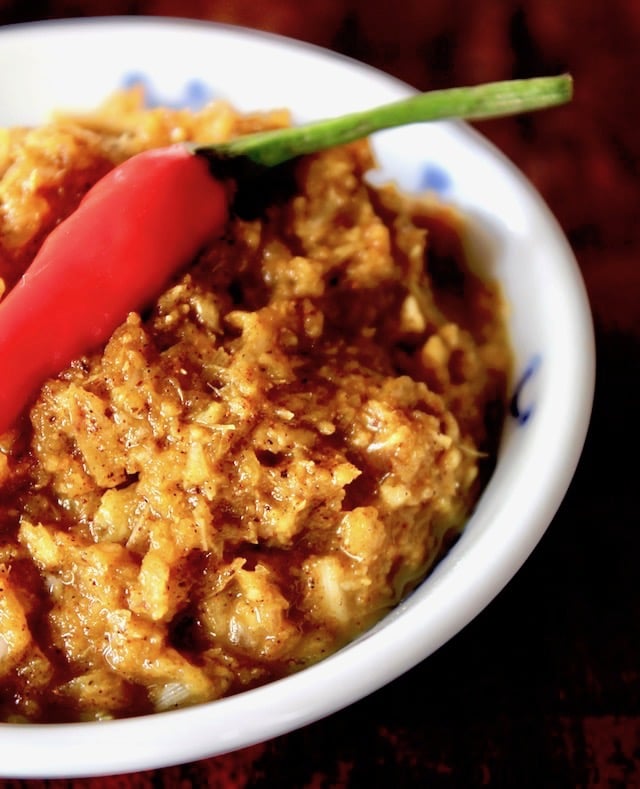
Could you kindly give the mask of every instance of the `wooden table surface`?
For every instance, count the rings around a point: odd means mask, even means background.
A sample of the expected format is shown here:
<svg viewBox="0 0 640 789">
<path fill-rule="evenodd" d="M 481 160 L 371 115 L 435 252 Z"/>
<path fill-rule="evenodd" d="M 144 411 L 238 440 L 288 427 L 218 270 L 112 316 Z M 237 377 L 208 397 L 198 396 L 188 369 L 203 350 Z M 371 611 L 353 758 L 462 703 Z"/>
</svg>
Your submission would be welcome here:
<svg viewBox="0 0 640 789">
<path fill-rule="evenodd" d="M 597 337 L 598 371 L 593 419 L 582 460 L 566 499 L 539 547 L 503 593 L 465 630 L 426 661 L 385 688 L 345 710 L 301 730 L 233 754 L 176 767 L 118 777 L 67 781 L 7 781 L 3 786 L 92 787 L 344 787 L 411 786 L 616 787 L 640 786 L 640 589 L 637 566 L 640 561 L 640 527 L 635 498 L 638 463 L 632 459 L 640 441 L 635 405 L 640 368 L 640 240 L 637 232 L 640 201 L 640 114 L 637 100 L 640 71 L 640 4 L 631 0 L 600 3 L 591 0 L 487 0 L 473 4 L 462 0 L 306 0 L 130 0 L 55 0 L 35 2 L 0 0 L 0 24 L 52 17 L 111 14 L 157 14 L 191 16 L 276 31 L 343 52 L 392 73 L 421 89 L 570 70 L 576 79 L 576 99 L 570 107 L 526 118 L 487 123 L 481 128 L 531 179 L 557 216 L 579 260 L 591 300 Z"/>
</svg>

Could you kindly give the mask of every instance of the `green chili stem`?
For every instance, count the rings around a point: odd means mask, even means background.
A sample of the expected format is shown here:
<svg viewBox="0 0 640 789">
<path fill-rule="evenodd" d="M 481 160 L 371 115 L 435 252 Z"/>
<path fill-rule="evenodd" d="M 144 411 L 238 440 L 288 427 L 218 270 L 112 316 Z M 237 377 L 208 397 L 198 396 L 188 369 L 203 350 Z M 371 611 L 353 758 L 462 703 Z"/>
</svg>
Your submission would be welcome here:
<svg viewBox="0 0 640 789">
<path fill-rule="evenodd" d="M 371 109 L 315 122 L 300 126 L 245 135 L 221 144 L 194 146 L 194 152 L 204 154 L 210 159 L 244 157 L 259 165 L 274 166 L 292 158 L 356 140 L 385 129 L 420 122 L 452 118 L 476 120 L 500 117 L 543 109 L 568 102 L 572 95 L 572 77 L 566 74 L 557 76 L 495 82 L 472 86 L 431 91 Z"/>
</svg>

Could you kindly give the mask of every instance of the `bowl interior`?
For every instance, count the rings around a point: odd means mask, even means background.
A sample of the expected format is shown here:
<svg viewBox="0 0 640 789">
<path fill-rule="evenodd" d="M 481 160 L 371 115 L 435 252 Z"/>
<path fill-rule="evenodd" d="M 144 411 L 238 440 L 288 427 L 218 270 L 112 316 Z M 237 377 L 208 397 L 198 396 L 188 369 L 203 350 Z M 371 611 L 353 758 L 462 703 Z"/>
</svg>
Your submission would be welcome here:
<svg viewBox="0 0 640 789">
<path fill-rule="evenodd" d="M 380 133 L 373 142 L 383 173 L 409 190 L 434 189 L 443 199 L 460 207 L 470 219 L 469 244 L 501 281 L 511 308 L 510 322 L 516 365 L 511 415 L 506 426 L 497 468 L 462 538 L 429 578 L 381 623 L 339 653 L 300 674 L 213 704 L 144 718 L 102 723 L 40 726 L 0 724 L 4 746 L 0 775 L 25 777 L 111 774 L 183 762 L 239 748 L 274 736 L 331 713 L 378 688 L 429 655 L 464 626 L 499 592 L 534 548 L 558 508 L 578 461 L 589 419 L 593 389 L 593 338 L 588 305 L 578 268 L 566 241 L 543 202 L 519 172 L 478 134 L 462 123 L 439 122 Z M 213 24 L 139 18 L 113 18 L 8 27 L 0 30 L 0 125 L 39 123 L 55 108 L 87 109 L 133 79 L 143 77 L 154 100 L 171 105 L 196 105 L 212 97 L 227 98 L 242 111 L 287 106 L 298 121 L 329 116 L 397 99 L 412 92 L 411 87 L 363 65 L 310 46 L 259 33 Z"/>
</svg>

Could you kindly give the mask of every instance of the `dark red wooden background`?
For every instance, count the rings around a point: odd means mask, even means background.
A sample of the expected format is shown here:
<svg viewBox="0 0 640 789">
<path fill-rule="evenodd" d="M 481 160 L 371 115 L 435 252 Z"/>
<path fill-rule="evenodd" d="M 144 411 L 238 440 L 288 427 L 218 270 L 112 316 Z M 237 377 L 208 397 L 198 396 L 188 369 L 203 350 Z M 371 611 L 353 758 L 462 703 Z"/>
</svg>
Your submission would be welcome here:
<svg viewBox="0 0 640 789">
<path fill-rule="evenodd" d="M 580 262 L 593 307 L 599 354 L 597 388 L 591 431 L 575 480 L 551 528 L 521 572 L 477 620 L 430 659 L 376 694 L 329 718 L 287 736 L 229 755 L 173 768 L 111 778 L 28 783 L 33 787 L 257 787 L 498 786 L 531 787 L 640 786 L 640 520 L 638 516 L 638 380 L 640 376 L 640 145 L 638 91 L 640 72 L 640 4 L 632 0 L 477 0 L 263 0 L 0 0 L 0 23 L 69 16 L 113 14 L 156 14 L 190 16 L 266 29 L 323 45 L 382 68 L 421 89 L 570 70 L 576 81 L 576 99 L 570 107 L 540 115 L 485 124 L 481 129 L 507 153 L 537 186 L 561 222 Z M 22 787 L 26 782 L 6 781 L 6 787 Z"/>
</svg>

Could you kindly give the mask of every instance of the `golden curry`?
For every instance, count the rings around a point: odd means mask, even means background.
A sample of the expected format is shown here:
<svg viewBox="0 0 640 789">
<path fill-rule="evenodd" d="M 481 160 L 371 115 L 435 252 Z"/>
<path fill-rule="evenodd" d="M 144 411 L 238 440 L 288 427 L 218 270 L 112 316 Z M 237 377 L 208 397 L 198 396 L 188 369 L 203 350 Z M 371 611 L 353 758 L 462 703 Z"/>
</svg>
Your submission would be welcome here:
<svg viewBox="0 0 640 789">
<path fill-rule="evenodd" d="M 374 189 L 365 176 L 375 165 L 366 140 L 300 159 L 291 168 L 291 185 L 256 216 L 232 217 L 225 232 L 162 294 L 148 314 L 131 314 L 102 350 L 79 359 L 44 387 L 20 424 L 0 436 L 0 720 L 45 722 L 120 717 L 209 701 L 298 670 L 331 653 L 375 622 L 420 580 L 463 526 L 492 465 L 511 362 L 499 289 L 468 269 L 462 252 L 463 219 L 431 197 L 406 197 L 392 185 Z M 250 131 L 288 124 L 287 113 L 242 116 L 220 101 L 196 113 L 144 107 L 139 90 L 117 94 L 87 117 L 59 116 L 43 127 L 0 132 L 0 292 L 11 289 L 50 229 L 73 209 L 88 187 L 115 164 L 141 150 L 184 140 L 217 141 Z"/>
</svg>

